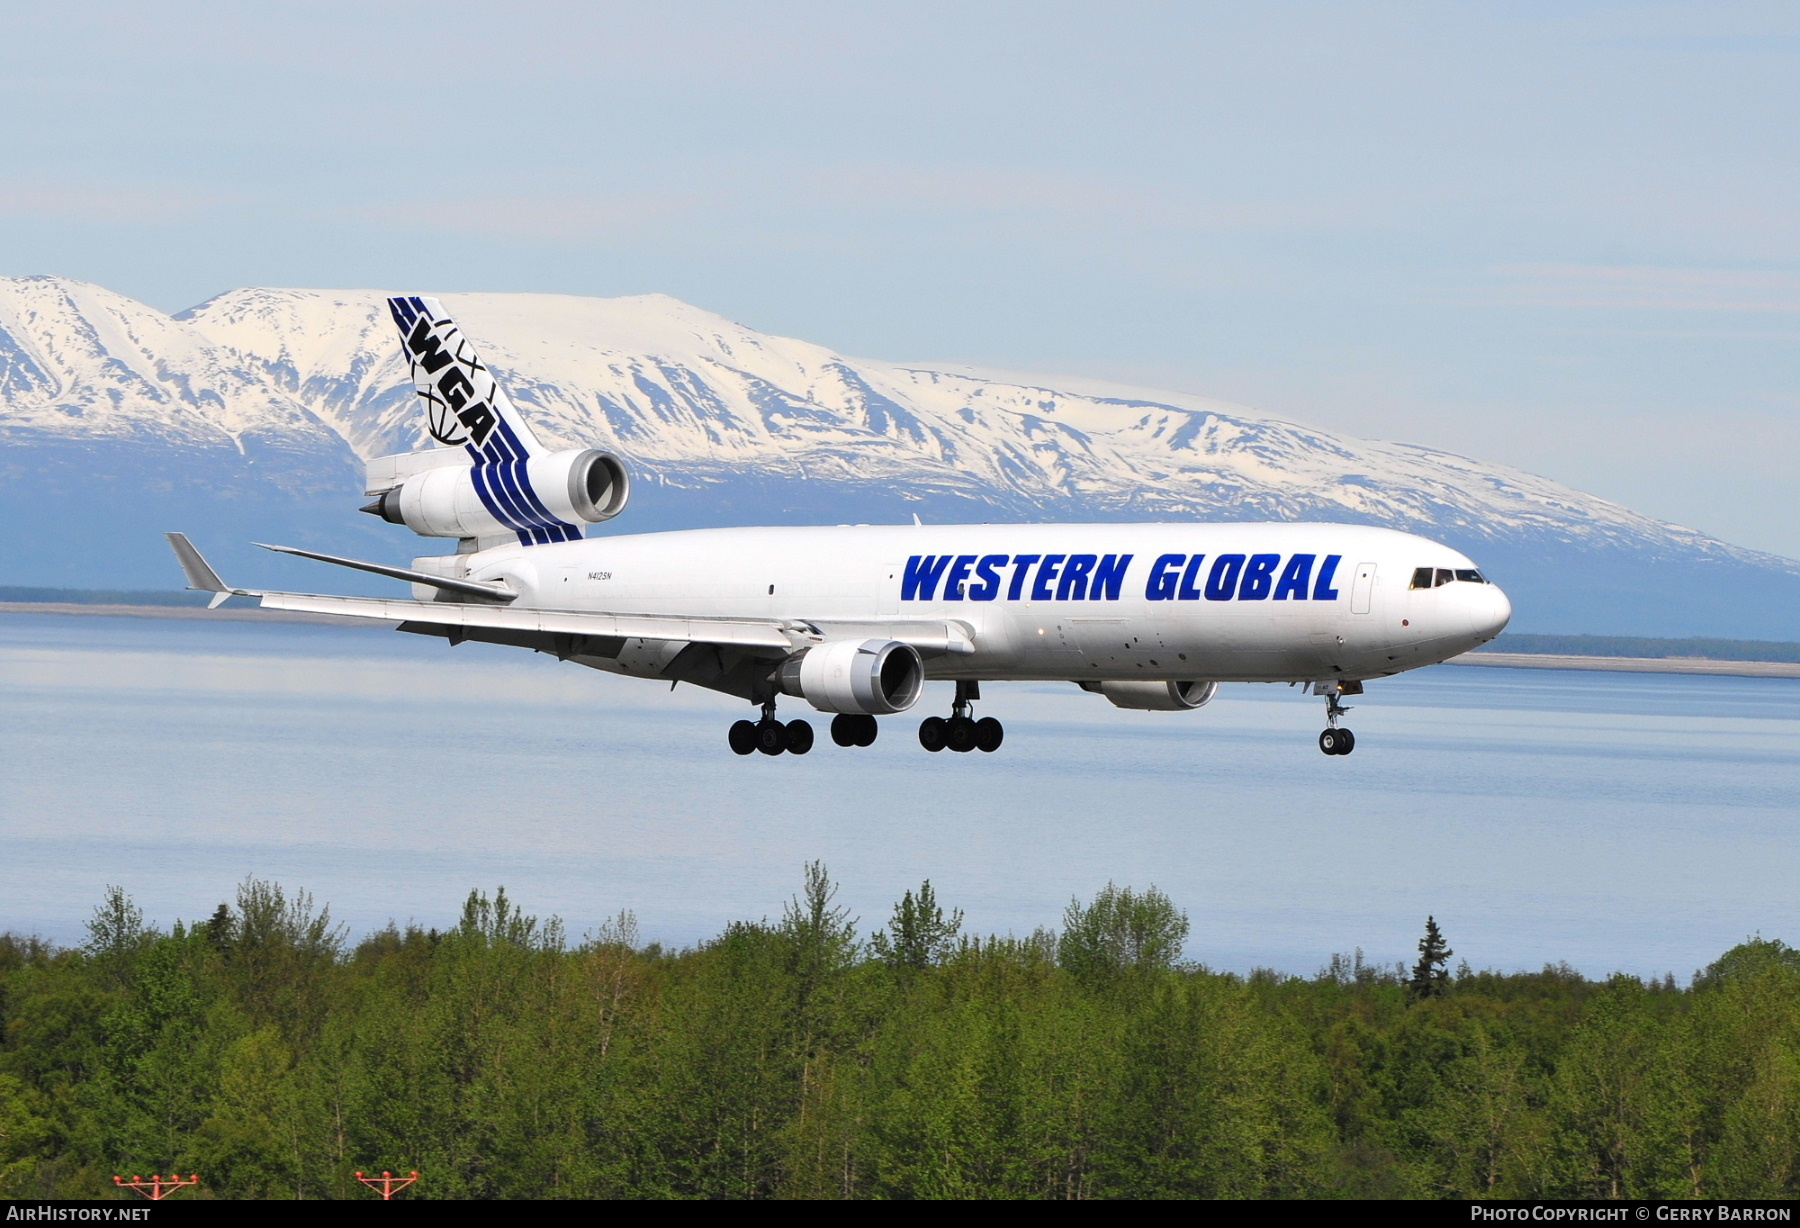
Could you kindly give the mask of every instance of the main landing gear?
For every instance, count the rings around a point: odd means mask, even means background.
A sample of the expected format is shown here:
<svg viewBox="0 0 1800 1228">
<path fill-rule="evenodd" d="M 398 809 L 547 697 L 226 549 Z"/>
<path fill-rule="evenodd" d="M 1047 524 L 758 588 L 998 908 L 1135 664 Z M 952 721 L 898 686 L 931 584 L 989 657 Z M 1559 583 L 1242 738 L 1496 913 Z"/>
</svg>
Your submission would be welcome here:
<svg viewBox="0 0 1800 1228">
<path fill-rule="evenodd" d="M 731 749 L 738 755 L 748 755 L 757 751 L 772 756 L 788 753 L 803 755 L 812 749 L 815 740 L 812 725 L 802 718 L 785 723 L 775 718 L 775 703 L 771 700 L 764 703 L 760 721 L 739 720 L 730 727 L 728 738 Z"/>
<path fill-rule="evenodd" d="M 1326 699 L 1328 728 L 1321 732 L 1318 740 L 1321 751 L 1328 755 L 1348 755 L 1354 750 L 1355 736 L 1351 730 L 1339 727 L 1339 719 L 1348 709 L 1339 703 L 1340 696 L 1347 691 L 1335 685 L 1323 693 Z"/>
<path fill-rule="evenodd" d="M 1001 722 L 991 717 L 976 720 L 972 715 L 972 703 L 980 698 L 978 682 L 957 682 L 952 714 L 949 718 L 927 717 L 919 727 L 919 740 L 926 750 L 936 752 L 947 748 L 960 754 L 976 750 L 991 753 L 999 748 L 1005 736 Z M 760 721 L 740 720 L 731 725 L 728 736 L 731 750 L 742 757 L 758 752 L 770 756 L 808 753 L 815 743 L 814 729 L 805 719 L 782 722 L 775 717 L 775 699 L 771 696 L 763 701 Z M 841 747 L 869 747 L 876 741 L 879 729 L 875 716 L 862 714 L 838 714 L 829 725 L 832 742 Z"/>
<path fill-rule="evenodd" d="M 935 753 L 946 748 L 959 753 L 966 753 L 976 749 L 990 753 L 998 749 L 1004 738 L 1004 728 L 997 719 L 989 717 L 978 720 L 972 718 L 972 702 L 980 698 L 979 683 L 958 681 L 951 718 L 928 717 L 920 724 L 919 741 L 926 750 Z"/>
</svg>

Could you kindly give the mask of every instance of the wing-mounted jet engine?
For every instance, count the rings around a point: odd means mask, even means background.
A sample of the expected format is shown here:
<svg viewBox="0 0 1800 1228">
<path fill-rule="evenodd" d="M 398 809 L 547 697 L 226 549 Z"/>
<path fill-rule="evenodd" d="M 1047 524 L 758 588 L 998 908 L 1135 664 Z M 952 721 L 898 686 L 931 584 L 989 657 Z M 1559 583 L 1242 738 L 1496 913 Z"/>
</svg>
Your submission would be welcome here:
<svg viewBox="0 0 1800 1228">
<path fill-rule="evenodd" d="M 1204 706 L 1217 693 L 1218 683 L 1208 681 L 1126 681 L 1081 682 L 1082 689 L 1105 696 L 1116 708 L 1155 711 L 1188 711 Z"/>
<path fill-rule="evenodd" d="M 583 524 L 605 521 L 621 512 L 629 499 L 629 473 L 620 458 L 594 448 L 549 452 L 536 437 L 456 324 L 434 298 L 411 296 L 387 300 L 409 360 L 416 393 L 426 404 L 428 432 L 440 447 L 379 458 L 369 463 L 364 493 L 375 499 L 361 509 L 424 536 L 474 539 L 479 549 L 515 539 L 524 546 L 581 540 Z"/>
<path fill-rule="evenodd" d="M 911 708 L 920 696 L 926 673 L 919 651 L 907 643 L 891 640 L 834 640 L 802 651 L 782 661 L 778 676 L 780 689 L 787 695 L 803 698 L 817 710 L 831 713 L 874 716 L 894 714 Z"/>
</svg>

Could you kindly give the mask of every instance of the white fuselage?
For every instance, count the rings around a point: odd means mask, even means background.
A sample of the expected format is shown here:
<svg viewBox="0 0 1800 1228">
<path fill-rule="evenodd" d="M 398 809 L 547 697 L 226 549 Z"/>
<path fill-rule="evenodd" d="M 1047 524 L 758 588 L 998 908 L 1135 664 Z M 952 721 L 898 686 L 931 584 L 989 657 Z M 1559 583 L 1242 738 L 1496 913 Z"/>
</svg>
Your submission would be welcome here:
<svg viewBox="0 0 1800 1228">
<path fill-rule="evenodd" d="M 982 680 L 1113 680 L 1318 681 L 1367 679 L 1442 661 L 1494 638 L 1510 619 L 1511 606 L 1499 587 L 1470 579 L 1419 589 L 1411 584 L 1419 567 L 1472 573 L 1476 565 L 1457 551 L 1418 536 L 1364 526 L 1277 523 L 954 525 L 727 528 L 606 537 L 533 547 L 500 546 L 457 557 L 457 571 L 471 579 L 504 583 L 520 595 L 512 608 L 782 620 L 817 626 L 823 635 L 872 634 L 900 623 L 947 624 L 974 649 L 926 655 L 929 677 Z M 678 648 L 645 641 L 612 659 L 582 663 L 633 675 L 653 674 Z"/>
</svg>

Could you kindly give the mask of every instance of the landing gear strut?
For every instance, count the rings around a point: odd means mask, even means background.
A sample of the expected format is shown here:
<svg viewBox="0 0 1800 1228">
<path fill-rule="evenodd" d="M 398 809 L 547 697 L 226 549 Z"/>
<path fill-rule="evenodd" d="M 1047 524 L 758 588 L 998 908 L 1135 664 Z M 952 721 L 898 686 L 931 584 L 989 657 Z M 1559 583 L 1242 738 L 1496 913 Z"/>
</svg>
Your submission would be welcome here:
<svg viewBox="0 0 1800 1228">
<path fill-rule="evenodd" d="M 811 750 L 815 739 L 813 727 L 804 718 L 783 723 L 775 717 L 775 701 L 772 696 L 762 703 L 762 716 L 759 721 L 739 720 L 731 726 L 728 736 L 729 746 L 737 755 L 748 755 L 757 751 L 770 756 L 788 753 L 803 755 Z"/>
<path fill-rule="evenodd" d="M 977 720 L 972 717 L 972 703 L 980 698 L 979 683 L 972 681 L 957 681 L 952 717 L 947 719 L 934 716 L 924 719 L 919 728 L 919 741 L 926 750 L 934 753 L 947 747 L 954 752 L 965 753 L 977 749 L 989 753 L 998 749 L 1004 738 L 1004 728 L 997 719 L 990 717 Z"/>
<path fill-rule="evenodd" d="M 1348 709 L 1340 704 L 1339 700 L 1346 691 L 1344 687 L 1335 684 L 1322 691 L 1326 700 L 1328 728 L 1321 733 L 1318 740 L 1321 751 L 1328 755 L 1347 755 L 1353 752 L 1355 744 L 1354 733 L 1348 729 L 1339 727 L 1339 720 Z M 1356 689 L 1360 693 L 1360 683 Z"/>
</svg>

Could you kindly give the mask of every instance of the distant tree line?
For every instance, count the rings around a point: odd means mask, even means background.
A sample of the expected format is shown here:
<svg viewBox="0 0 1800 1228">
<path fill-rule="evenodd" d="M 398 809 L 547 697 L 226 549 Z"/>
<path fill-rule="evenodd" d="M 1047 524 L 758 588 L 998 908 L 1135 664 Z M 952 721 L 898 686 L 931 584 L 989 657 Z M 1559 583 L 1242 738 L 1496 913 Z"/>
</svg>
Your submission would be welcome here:
<svg viewBox="0 0 1800 1228">
<path fill-rule="evenodd" d="M 87 1198 L 111 1191 L 113 1173 L 200 1172 L 203 1197 L 366 1197 L 354 1170 L 422 1171 L 412 1196 L 449 1198 L 664 1197 L 1792 1197 L 1800 1193 L 1800 952 L 1760 938 L 1733 948 L 1686 986 L 1622 976 L 1591 982 L 1565 966 L 1523 975 L 1447 969 L 1453 952 L 1433 919 L 1411 970 L 1336 955 L 1317 976 L 1231 975 L 1180 962 L 1189 922 L 1162 892 L 1111 887 L 1068 908 L 1058 933 L 975 938 L 923 883 L 874 935 L 861 932 L 816 864 L 779 920 L 736 924 L 692 950 L 642 944 L 629 913 L 573 944 L 558 924 L 522 914 L 504 892 L 471 894 L 453 929 L 386 928 L 354 945 L 309 898 L 254 879 L 203 922 L 152 929 L 122 891 L 110 891 L 79 950 L 0 937 L 0 1195 Z"/>
</svg>

